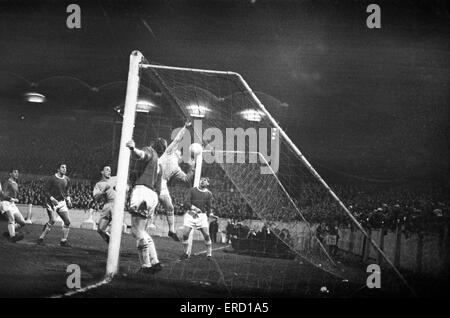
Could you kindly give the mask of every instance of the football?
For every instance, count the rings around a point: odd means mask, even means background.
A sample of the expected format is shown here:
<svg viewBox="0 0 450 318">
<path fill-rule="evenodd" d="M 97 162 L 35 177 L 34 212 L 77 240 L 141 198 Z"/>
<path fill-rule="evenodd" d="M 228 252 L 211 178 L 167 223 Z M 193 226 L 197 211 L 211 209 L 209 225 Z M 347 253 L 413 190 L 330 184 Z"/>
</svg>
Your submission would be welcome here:
<svg viewBox="0 0 450 318">
<path fill-rule="evenodd" d="M 191 144 L 189 148 L 190 152 L 193 156 L 196 156 L 201 153 L 203 149 L 201 145 L 198 143 L 195 143 Z"/>
</svg>

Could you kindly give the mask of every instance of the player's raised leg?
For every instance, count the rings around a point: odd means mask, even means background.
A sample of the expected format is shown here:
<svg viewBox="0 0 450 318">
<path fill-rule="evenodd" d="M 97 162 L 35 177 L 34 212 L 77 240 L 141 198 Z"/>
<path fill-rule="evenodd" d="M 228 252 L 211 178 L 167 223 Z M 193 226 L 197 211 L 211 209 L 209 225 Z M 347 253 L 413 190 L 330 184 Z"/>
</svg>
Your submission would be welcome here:
<svg viewBox="0 0 450 318">
<path fill-rule="evenodd" d="M 17 207 L 16 207 L 14 215 L 15 223 L 15 229 L 16 231 L 21 228 L 25 227 L 27 223 L 26 223 L 24 218 L 22 214 Z"/>
<path fill-rule="evenodd" d="M 38 239 L 38 244 L 42 244 L 43 243 L 45 238 L 47 235 L 51 230 L 55 222 L 53 212 L 54 214 L 54 208 L 52 205 L 48 204 L 46 204 L 46 210 L 49 220 L 44 226 L 41 234 Z"/>
</svg>

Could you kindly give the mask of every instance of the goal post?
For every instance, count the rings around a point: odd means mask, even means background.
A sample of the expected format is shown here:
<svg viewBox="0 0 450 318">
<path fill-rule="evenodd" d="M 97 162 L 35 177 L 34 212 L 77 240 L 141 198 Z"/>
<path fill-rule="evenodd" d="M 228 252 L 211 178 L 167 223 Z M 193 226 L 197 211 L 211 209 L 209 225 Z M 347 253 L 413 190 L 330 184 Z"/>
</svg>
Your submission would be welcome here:
<svg viewBox="0 0 450 318">
<path fill-rule="evenodd" d="M 127 187 L 128 173 L 130 158 L 130 152 L 126 147 L 126 142 L 132 139 L 135 120 L 135 116 L 139 86 L 139 72 L 140 64 L 143 59 L 143 55 L 138 51 L 133 51 L 130 56 L 128 77 L 125 102 L 120 144 L 117 173 L 117 178 L 116 193 L 112 215 L 110 242 L 108 248 L 108 253 L 106 273 L 106 278 L 112 278 L 117 273 L 119 260 L 121 239 L 123 228 L 124 212 Z"/>
</svg>

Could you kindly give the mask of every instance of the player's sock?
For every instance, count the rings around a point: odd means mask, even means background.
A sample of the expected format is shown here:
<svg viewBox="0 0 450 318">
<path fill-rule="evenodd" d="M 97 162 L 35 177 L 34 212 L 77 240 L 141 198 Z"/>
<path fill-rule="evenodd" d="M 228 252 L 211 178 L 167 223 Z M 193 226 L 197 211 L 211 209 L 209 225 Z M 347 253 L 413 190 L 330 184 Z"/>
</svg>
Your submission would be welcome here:
<svg viewBox="0 0 450 318">
<path fill-rule="evenodd" d="M 173 233 L 175 233 L 175 224 L 174 226 L 175 220 L 173 212 L 172 213 L 168 212 L 167 215 L 167 220 L 169 228 L 169 231 Z"/>
<path fill-rule="evenodd" d="M 143 238 L 138 240 L 137 245 L 139 257 L 141 263 L 141 267 L 151 267 L 151 264 L 149 252 L 149 247 L 147 239 Z"/>
<path fill-rule="evenodd" d="M 155 245 L 151 237 L 149 236 L 147 240 L 148 244 L 150 258 L 151 260 L 151 264 L 155 264 L 159 263 L 159 261 L 156 250 Z"/>
<path fill-rule="evenodd" d="M 9 223 L 8 226 L 8 230 L 10 237 L 14 237 L 15 235 L 15 224 L 13 223 Z"/>
<path fill-rule="evenodd" d="M 212 243 L 210 239 L 209 241 L 205 241 L 205 243 L 207 250 L 207 256 L 212 256 Z"/>
<path fill-rule="evenodd" d="M 48 223 L 47 222 L 44 226 L 43 232 L 42 233 L 39 238 L 43 240 L 50 231 L 52 227 L 53 226 Z"/>
<path fill-rule="evenodd" d="M 188 240 L 184 241 L 182 241 L 182 242 L 184 249 L 186 255 L 190 255 L 188 253 Z"/>
<path fill-rule="evenodd" d="M 63 226 L 62 229 L 63 234 L 62 241 L 66 241 L 68 237 L 70 228 L 69 226 Z"/>
<path fill-rule="evenodd" d="M 186 243 L 186 254 L 190 256 L 192 251 L 193 240 L 190 235 Z"/>
</svg>

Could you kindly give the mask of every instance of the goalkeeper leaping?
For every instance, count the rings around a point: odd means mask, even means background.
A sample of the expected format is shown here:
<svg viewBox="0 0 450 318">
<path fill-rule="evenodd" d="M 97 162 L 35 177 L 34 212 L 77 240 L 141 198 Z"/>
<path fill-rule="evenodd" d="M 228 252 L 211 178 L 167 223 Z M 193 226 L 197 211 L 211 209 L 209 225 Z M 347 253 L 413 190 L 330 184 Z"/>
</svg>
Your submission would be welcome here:
<svg viewBox="0 0 450 318">
<path fill-rule="evenodd" d="M 189 183 L 192 179 L 194 175 L 194 165 L 190 163 L 190 169 L 187 174 L 183 172 L 179 165 L 181 158 L 181 154 L 178 148 L 179 144 L 191 123 L 190 122 L 186 122 L 183 128 L 178 133 L 174 139 L 159 159 L 159 163 L 162 169 L 161 191 L 159 196 L 159 200 L 166 211 L 166 216 L 169 228 L 168 236 L 177 241 L 179 240 L 175 232 L 174 221 L 174 208 L 167 184 L 173 178 L 177 179 L 186 183 Z"/>
</svg>

